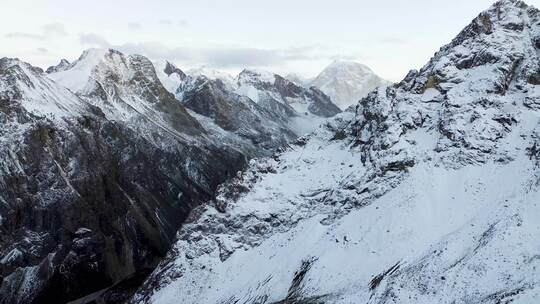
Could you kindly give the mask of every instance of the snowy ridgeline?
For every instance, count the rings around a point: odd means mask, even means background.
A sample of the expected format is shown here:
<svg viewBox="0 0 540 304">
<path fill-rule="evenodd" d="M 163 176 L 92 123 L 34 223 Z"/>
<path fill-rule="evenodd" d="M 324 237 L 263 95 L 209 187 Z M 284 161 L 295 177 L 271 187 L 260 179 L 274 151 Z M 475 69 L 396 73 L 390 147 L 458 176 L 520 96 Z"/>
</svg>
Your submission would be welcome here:
<svg viewBox="0 0 540 304">
<path fill-rule="evenodd" d="M 181 299 L 183 303 L 533 303 L 540 302 L 540 195 L 539 191 L 540 73 L 540 12 L 520 1 L 502 0 L 482 13 L 449 44 L 445 46 L 419 71 L 413 71 L 399 84 L 373 92 L 359 102 L 355 111 L 341 114 L 271 158 L 252 161 L 246 171 L 221 187 L 212 205 L 199 208 L 180 232 L 177 244 L 133 299 L 132 303 L 174 303 Z"/>
</svg>

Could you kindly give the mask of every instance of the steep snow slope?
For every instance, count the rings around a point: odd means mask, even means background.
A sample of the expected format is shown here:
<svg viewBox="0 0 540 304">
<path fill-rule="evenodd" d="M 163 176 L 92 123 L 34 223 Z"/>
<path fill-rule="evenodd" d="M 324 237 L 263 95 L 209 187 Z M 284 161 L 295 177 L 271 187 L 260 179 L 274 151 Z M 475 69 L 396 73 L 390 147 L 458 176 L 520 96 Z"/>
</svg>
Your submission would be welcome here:
<svg viewBox="0 0 540 304">
<path fill-rule="evenodd" d="M 368 67 L 356 62 L 336 60 L 324 69 L 315 79 L 311 81 L 309 85 L 317 87 L 331 98 L 334 103 L 344 110 L 351 105 L 355 104 L 362 98 L 378 86 L 391 84 L 378 76 Z"/>
<path fill-rule="evenodd" d="M 342 114 L 271 158 L 252 162 L 248 170 L 222 187 L 214 203 L 192 213 L 190 224 L 183 226 L 175 247 L 133 299 L 133 303 L 174 303 L 180 299 L 185 303 L 533 303 L 540 301 L 540 222 L 539 188 L 540 76 L 540 11 L 515 0 L 501 0 L 481 14 L 449 44 L 445 46 L 419 71 L 413 71 L 399 84 L 373 92 L 359 102 L 355 111 Z"/>
</svg>

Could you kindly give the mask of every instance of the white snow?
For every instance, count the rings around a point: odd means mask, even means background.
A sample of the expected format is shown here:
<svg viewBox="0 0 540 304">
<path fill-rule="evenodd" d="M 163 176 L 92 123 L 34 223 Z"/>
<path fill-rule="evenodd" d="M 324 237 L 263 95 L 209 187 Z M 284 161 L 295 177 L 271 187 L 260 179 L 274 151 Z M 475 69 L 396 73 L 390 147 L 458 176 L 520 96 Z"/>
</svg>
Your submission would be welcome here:
<svg viewBox="0 0 540 304">
<path fill-rule="evenodd" d="M 68 88 L 74 92 L 82 92 L 89 80 L 95 67 L 104 60 L 105 55 L 109 52 L 105 49 L 89 49 L 84 51 L 80 58 L 70 66 L 67 70 L 49 74 L 50 78 Z"/>
<path fill-rule="evenodd" d="M 428 88 L 424 93 L 421 98 L 422 101 L 425 102 L 433 101 L 434 100 L 441 95 L 439 91 L 437 89 L 433 88 Z"/>
</svg>

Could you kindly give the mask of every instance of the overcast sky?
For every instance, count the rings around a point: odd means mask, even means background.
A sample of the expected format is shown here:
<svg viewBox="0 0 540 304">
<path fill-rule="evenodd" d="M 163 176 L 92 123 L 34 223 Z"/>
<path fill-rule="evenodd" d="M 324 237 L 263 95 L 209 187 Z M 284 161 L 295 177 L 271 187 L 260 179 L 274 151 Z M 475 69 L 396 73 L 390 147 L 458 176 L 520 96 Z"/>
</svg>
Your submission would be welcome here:
<svg viewBox="0 0 540 304">
<path fill-rule="evenodd" d="M 125 52 L 143 54 L 155 59 L 168 59 L 183 68 L 206 66 L 232 72 L 236 72 L 247 66 L 267 69 L 280 73 L 294 72 L 306 76 L 314 76 L 334 59 L 354 60 L 370 66 L 376 73 L 390 80 L 399 81 L 411 68 L 420 68 L 442 45 L 447 43 L 480 12 L 495 2 L 490 0 L 292 0 L 257 1 L 253 0 L 156 0 L 152 1 L 132 0 L 97 0 L 89 1 L 67 0 L 1 0 L 0 56 L 16 57 L 45 68 L 65 58 L 71 61 L 77 58 L 83 50 L 92 47 L 113 47 Z M 529 4 L 540 7 L 540 0 L 528 0 Z"/>
</svg>

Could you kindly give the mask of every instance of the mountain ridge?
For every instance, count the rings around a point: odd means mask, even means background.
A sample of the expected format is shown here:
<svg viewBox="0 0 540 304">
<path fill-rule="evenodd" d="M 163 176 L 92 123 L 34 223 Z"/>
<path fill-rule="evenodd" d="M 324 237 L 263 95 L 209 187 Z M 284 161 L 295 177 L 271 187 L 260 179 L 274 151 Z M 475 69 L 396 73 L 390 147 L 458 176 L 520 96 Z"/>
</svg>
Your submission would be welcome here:
<svg viewBox="0 0 540 304">
<path fill-rule="evenodd" d="M 532 303 L 540 298 L 538 247 L 533 245 L 540 235 L 540 228 L 535 218 L 540 211 L 536 152 L 540 114 L 536 105 L 539 99 L 537 79 L 540 68 L 538 40 L 540 36 L 540 12 L 518 0 L 501 0 L 479 15 L 447 45 L 441 48 L 420 71 L 411 71 L 401 83 L 374 91 L 358 103 L 354 110 L 342 113 L 309 135 L 269 158 L 251 162 L 243 173 L 220 188 L 216 200 L 193 213 L 189 223 L 180 230 L 178 241 L 166 258 L 133 299 L 132 303 L 172 303 L 180 296 L 188 303 L 382 303 Z"/>
</svg>

